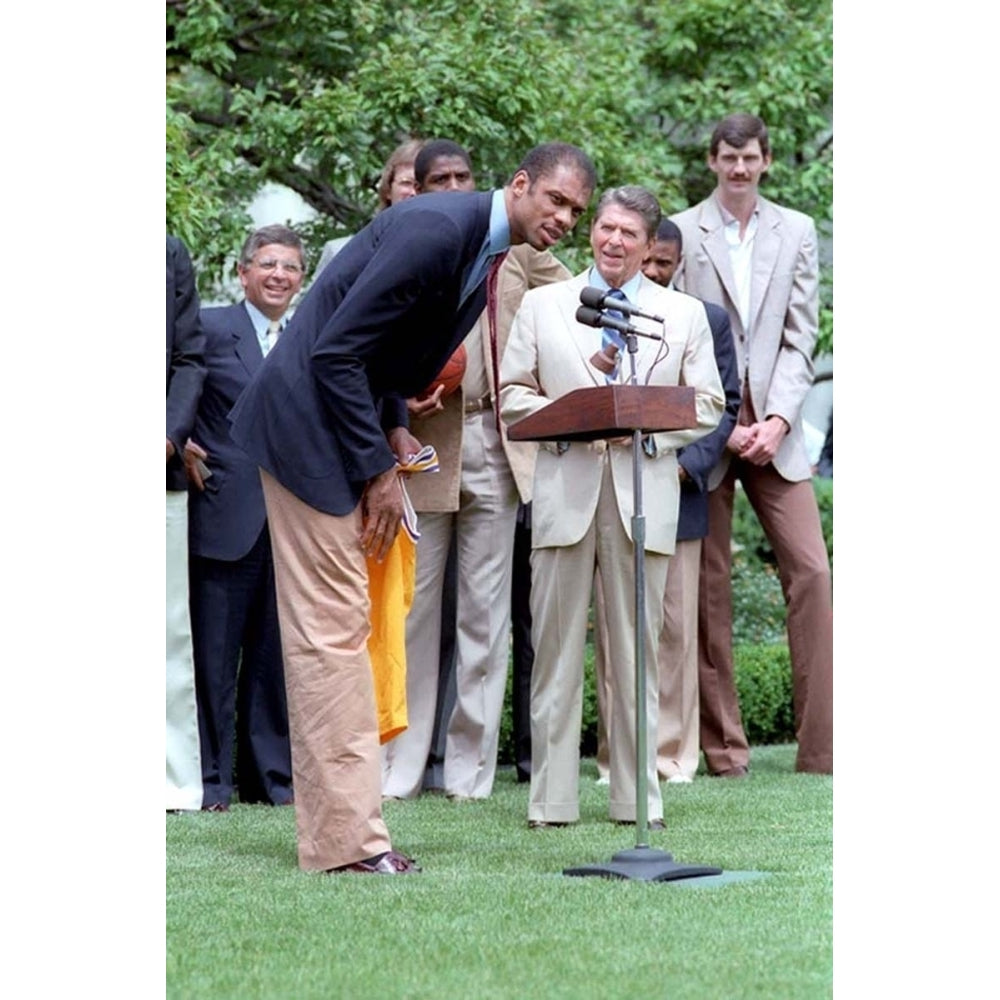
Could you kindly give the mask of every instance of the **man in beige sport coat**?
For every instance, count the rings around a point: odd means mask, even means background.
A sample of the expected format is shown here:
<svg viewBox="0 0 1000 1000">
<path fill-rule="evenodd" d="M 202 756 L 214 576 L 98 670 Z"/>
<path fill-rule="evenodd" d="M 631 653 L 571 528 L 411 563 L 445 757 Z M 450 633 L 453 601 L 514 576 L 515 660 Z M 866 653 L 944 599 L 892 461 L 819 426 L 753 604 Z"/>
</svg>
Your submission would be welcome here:
<svg viewBox="0 0 1000 1000">
<path fill-rule="evenodd" d="M 699 666 L 700 740 L 711 774 L 739 778 L 749 773 L 749 750 L 739 711 L 733 673 L 731 575 L 731 525 L 735 484 L 739 479 L 774 550 L 786 601 L 799 771 L 832 773 L 832 607 L 830 573 L 802 430 L 801 407 L 813 380 L 812 354 L 818 329 L 818 263 L 816 231 L 811 218 L 759 197 L 758 187 L 772 160 L 765 123 L 754 115 L 734 114 L 721 121 L 711 136 L 708 166 L 718 176 L 715 192 L 702 202 L 672 218 L 682 231 L 685 254 L 674 283 L 680 289 L 726 308 L 731 320 L 742 392 L 742 407 L 724 455 L 709 476 L 709 531 L 702 548 L 699 597 Z"/>
<path fill-rule="evenodd" d="M 604 585 L 611 655 L 607 674 L 616 694 L 610 724 L 610 818 L 634 823 L 636 815 L 635 650 L 635 587 L 631 521 L 634 511 L 632 438 L 611 441 L 542 443 L 537 456 L 533 486 L 531 613 L 535 659 L 531 685 L 532 767 L 528 821 L 533 828 L 566 825 L 579 819 L 579 754 L 586 622 L 595 570 L 599 567 Z M 661 218 L 656 197 L 641 187 L 629 186 L 607 190 L 599 203 L 591 231 L 594 266 L 567 281 L 528 292 L 518 312 L 501 365 L 501 417 L 510 425 L 575 389 L 605 385 L 605 376 L 590 360 L 602 348 L 602 332 L 575 320 L 582 288 L 618 289 L 643 311 L 666 317 L 665 326 L 636 318 L 632 324 L 665 339 L 639 341 L 636 362 L 639 384 L 693 386 L 696 390 L 697 425 L 694 429 L 653 434 L 642 450 L 642 484 L 646 522 L 645 559 L 646 591 L 645 632 L 648 810 L 651 828 L 662 827 L 662 805 L 656 771 L 657 651 L 669 554 L 674 550 L 680 491 L 676 449 L 707 434 L 720 422 L 724 399 L 703 304 L 647 280 L 640 270 Z M 623 352 L 614 380 L 627 383 L 631 366 Z"/>
</svg>

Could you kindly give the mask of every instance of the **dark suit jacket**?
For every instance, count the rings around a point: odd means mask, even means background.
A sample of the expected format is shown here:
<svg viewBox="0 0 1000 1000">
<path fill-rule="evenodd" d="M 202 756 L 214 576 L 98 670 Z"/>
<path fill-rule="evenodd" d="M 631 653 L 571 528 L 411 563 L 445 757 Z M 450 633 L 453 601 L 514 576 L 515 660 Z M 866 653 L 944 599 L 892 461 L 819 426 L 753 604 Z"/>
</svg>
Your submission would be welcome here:
<svg viewBox="0 0 1000 1000">
<path fill-rule="evenodd" d="M 183 448 L 192 428 L 205 375 L 204 354 L 204 336 L 199 324 L 199 303 L 190 256 L 185 246 L 178 238 L 166 235 L 166 437 L 174 444 L 175 454 L 166 467 L 166 490 L 186 491 L 187 481 L 183 465 Z"/>
<path fill-rule="evenodd" d="M 722 418 L 716 429 L 692 444 L 678 451 L 678 460 L 690 478 L 682 483 L 678 523 L 677 540 L 684 540 L 705 537 L 708 533 L 708 475 L 719 460 L 737 420 L 741 400 L 738 367 L 730 321 L 726 309 L 705 301 L 704 305 L 713 337 L 716 362 L 725 394 L 725 407 Z"/>
<path fill-rule="evenodd" d="M 191 438 L 208 452 L 207 464 L 213 475 L 205 481 L 206 491 L 190 490 L 188 512 L 190 550 L 192 554 L 212 559 L 234 561 L 246 555 L 257 540 L 267 518 L 258 467 L 231 438 L 228 415 L 237 398 L 263 363 L 263 354 L 249 315 L 243 302 L 232 306 L 202 309 L 200 316 L 205 335 L 207 374 Z"/>
<path fill-rule="evenodd" d="M 232 436 L 248 455 L 303 501 L 324 512 L 342 516 L 355 509 L 368 479 L 392 467 L 395 461 L 383 429 L 407 425 L 405 399 L 424 390 L 474 324 L 485 305 L 484 283 L 458 308 L 464 272 L 475 259 L 488 232 L 492 193 L 451 192 L 410 198 L 382 212 L 343 249 L 320 274 L 296 310 L 295 315 L 232 411 Z"/>
</svg>

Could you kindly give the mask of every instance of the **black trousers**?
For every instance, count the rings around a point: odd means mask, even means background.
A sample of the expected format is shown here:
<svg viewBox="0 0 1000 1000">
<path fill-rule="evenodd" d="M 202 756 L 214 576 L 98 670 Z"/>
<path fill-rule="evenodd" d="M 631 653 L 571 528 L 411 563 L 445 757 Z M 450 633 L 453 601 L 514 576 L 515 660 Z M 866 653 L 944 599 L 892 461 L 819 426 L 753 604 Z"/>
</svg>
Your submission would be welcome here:
<svg viewBox="0 0 1000 1000">
<path fill-rule="evenodd" d="M 292 800 L 291 764 L 286 699 L 270 541 L 266 525 L 247 556 L 232 562 L 193 556 L 189 559 L 191 619 L 204 791 L 203 805 L 228 804 L 237 789 L 240 801 L 284 804 Z"/>
</svg>

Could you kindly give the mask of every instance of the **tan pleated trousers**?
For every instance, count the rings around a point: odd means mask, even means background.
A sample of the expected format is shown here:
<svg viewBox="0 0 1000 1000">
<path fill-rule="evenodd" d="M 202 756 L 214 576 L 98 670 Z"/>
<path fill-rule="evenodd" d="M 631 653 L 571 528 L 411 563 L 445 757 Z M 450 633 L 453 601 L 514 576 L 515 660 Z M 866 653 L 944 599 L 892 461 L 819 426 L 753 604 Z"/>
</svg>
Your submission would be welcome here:
<svg viewBox="0 0 1000 1000">
<path fill-rule="evenodd" d="M 261 470 L 273 555 L 288 705 L 299 866 L 308 870 L 323 870 L 348 864 L 391 850 L 390 838 L 381 813 L 381 761 L 372 672 L 367 646 L 370 629 L 367 565 L 360 542 L 361 508 L 342 518 L 323 513 L 302 502 L 267 473 Z"/>
<path fill-rule="evenodd" d="M 587 617 L 595 568 L 599 566 L 604 587 L 609 643 L 608 680 L 614 692 L 611 715 L 609 814 L 612 819 L 632 822 L 636 819 L 635 646 L 634 548 L 620 520 L 609 465 L 606 458 L 596 516 L 581 541 L 571 546 L 533 549 L 532 556 L 532 640 L 536 651 L 531 683 L 532 768 L 528 819 L 572 823 L 579 818 L 579 754 L 582 714 L 583 662 Z M 647 813 L 650 820 L 662 818 L 662 802 L 656 774 L 657 650 L 669 556 L 646 552 L 645 635 L 647 754 Z"/>
</svg>

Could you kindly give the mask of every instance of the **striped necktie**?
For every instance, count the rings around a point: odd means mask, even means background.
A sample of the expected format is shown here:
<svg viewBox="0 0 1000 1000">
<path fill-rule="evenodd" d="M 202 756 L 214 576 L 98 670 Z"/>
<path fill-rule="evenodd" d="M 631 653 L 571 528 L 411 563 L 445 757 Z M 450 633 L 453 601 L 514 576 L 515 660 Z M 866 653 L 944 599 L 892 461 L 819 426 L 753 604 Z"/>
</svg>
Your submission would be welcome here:
<svg viewBox="0 0 1000 1000">
<path fill-rule="evenodd" d="M 605 376 L 607 383 L 617 383 L 621 365 L 621 359 L 626 346 L 623 338 L 618 331 L 602 326 L 602 348 L 606 354 L 610 355 L 609 346 L 614 345 L 617 349 L 615 370 Z M 624 314 L 618 310 L 612 309 L 605 309 L 607 316 L 617 319 L 625 319 Z M 627 298 L 620 289 L 610 289 L 608 296 L 619 299 Z"/>
<path fill-rule="evenodd" d="M 264 352 L 265 356 L 275 345 L 278 337 L 281 331 L 281 322 L 273 320 L 269 322 L 266 340 L 267 346 Z"/>
</svg>

